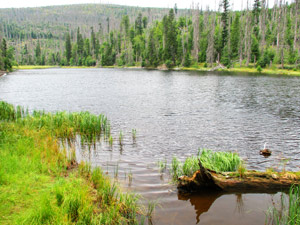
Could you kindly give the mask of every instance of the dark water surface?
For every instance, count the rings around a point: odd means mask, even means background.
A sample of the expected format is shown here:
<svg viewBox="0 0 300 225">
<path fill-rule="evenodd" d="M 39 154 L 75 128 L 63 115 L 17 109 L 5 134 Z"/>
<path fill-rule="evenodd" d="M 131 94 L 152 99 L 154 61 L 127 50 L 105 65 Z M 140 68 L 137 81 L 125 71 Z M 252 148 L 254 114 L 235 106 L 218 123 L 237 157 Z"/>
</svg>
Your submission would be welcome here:
<svg viewBox="0 0 300 225">
<path fill-rule="evenodd" d="M 154 220 L 154 224 L 264 224 L 266 211 L 273 201 L 280 198 L 280 194 L 236 194 L 206 193 L 190 196 L 179 195 L 175 186 L 171 185 L 168 174 L 158 172 L 157 163 L 161 159 L 170 162 L 173 156 L 183 159 L 188 156 L 196 154 L 199 148 L 236 151 L 244 158 L 249 169 L 263 170 L 268 167 L 282 168 L 282 158 L 289 159 L 286 168 L 292 170 L 299 170 L 300 142 L 300 79 L 296 77 L 288 77 L 248 75 L 226 75 L 189 72 L 171 72 L 136 70 L 106 69 L 47 69 L 45 70 L 21 70 L 0 78 L 0 99 L 16 105 L 22 105 L 31 109 L 44 109 L 48 111 L 64 110 L 69 111 L 89 111 L 96 114 L 104 113 L 111 121 L 114 144 L 113 149 L 105 142 L 99 143 L 92 151 L 78 149 L 78 159 L 89 161 L 94 165 L 100 166 L 112 176 L 118 174 L 118 179 L 125 189 L 129 189 L 141 194 L 147 199 L 159 199 L 162 208 L 157 208 Z M 273 152 L 272 156 L 266 159 L 258 154 L 266 141 Z M 120 129 L 124 135 L 124 144 L 122 148 L 117 144 Z M 131 129 L 137 129 L 136 144 L 132 141 Z"/>
</svg>

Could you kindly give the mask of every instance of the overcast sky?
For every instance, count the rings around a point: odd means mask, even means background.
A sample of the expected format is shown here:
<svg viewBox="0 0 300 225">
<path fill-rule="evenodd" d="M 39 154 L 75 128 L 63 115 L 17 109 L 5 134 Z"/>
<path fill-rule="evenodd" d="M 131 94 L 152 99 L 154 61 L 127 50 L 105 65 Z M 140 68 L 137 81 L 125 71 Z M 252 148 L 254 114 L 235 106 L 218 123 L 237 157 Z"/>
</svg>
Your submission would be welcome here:
<svg viewBox="0 0 300 225">
<path fill-rule="evenodd" d="M 112 4 L 125 5 L 145 7 L 164 7 L 168 8 L 173 7 L 176 2 L 178 7 L 179 8 L 190 8 L 190 7 L 194 1 L 195 4 L 199 3 L 200 7 L 202 6 L 205 9 L 208 4 L 211 9 L 215 9 L 218 4 L 219 0 L 175 0 L 177 1 L 171 0 L 1 0 L 0 8 L 8 8 L 15 7 L 13 8 L 28 7 L 36 7 L 41 6 L 60 5 L 72 4 L 89 3 L 100 3 L 105 4 L 107 3 Z M 246 7 L 247 0 L 230 0 L 231 5 L 231 9 L 238 10 L 242 7 Z M 273 5 L 275 0 L 269 0 L 270 7 L 274 6 Z M 254 0 L 248 0 L 250 5 L 252 6 Z M 295 1 L 293 0 L 284 0 L 290 3 Z"/>
</svg>

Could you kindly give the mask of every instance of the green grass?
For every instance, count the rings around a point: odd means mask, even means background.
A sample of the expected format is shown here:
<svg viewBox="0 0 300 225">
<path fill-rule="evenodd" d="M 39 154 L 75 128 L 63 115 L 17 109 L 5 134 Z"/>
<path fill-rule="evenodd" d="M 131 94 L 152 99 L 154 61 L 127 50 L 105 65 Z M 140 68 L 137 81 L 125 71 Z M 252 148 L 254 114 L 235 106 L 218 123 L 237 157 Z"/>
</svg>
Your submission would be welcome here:
<svg viewBox="0 0 300 225">
<path fill-rule="evenodd" d="M 263 68 L 260 74 L 273 75 L 281 75 L 296 76 L 300 76 L 300 70 L 294 69 L 286 69 L 276 68 L 280 65 L 274 65 L 273 68 Z M 257 75 L 258 71 L 257 68 L 252 64 L 251 64 L 247 67 L 243 64 L 241 68 L 238 63 L 233 68 L 225 69 L 219 69 L 218 71 L 232 72 L 237 73 L 256 73 Z M 190 67 L 178 67 L 174 68 L 174 70 L 195 71 L 208 71 L 212 68 L 208 67 L 205 67 L 205 63 L 197 63 L 199 64 L 195 64 Z M 60 66 L 52 66 L 46 65 L 42 66 L 36 65 L 19 65 L 21 66 L 13 67 L 14 71 L 16 69 L 39 69 L 56 68 Z M 138 66 L 134 66 L 128 67 L 124 66 L 118 67 L 120 66 L 104 66 L 101 68 L 141 68 Z M 94 66 L 90 67 L 82 66 L 63 66 L 59 68 L 95 68 Z M 212 67 L 216 66 L 215 62 Z M 157 68 L 153 68 L 151 69 L 155 69 Z"/>
<path fill-rule="evenodd" d="M 19 69 L 23 70 L 34 69 L 42 69 L 53 68 L 57 68 L 58 66 L 42 65 L 18 65 L 20 66 L 15 66 L 14 65 L 13 70 Z"/>
<path fill-rule="evenodd" d="M 78 133 L 81 137 L 82 141 L 85 142 L 93 143 L 100 139 L 101 134 L 105 135 L 110 132 L 110 127 L 108 119 L 103 115 L 101 114 L 97 116 L 87 112 L 73 113 L 65 112 L 47 113 L 43 111 L 35 111 L 31 114 L 28 113 L 28 111 L 19 106 L 15 107 L 12 105 L 5 102 L 0 102 L 0 120 L 5 121 L 10 121 L 22 124 L 25 126 L 38 130 L 43 128 L 49 131 L 54 136 L 58 138 L 62 138 L 71 140 L 75 138 Z"/>
<path fill-rule="evenodd" d="M 200 169 L 199 164 L 199 159 L 203 166 L 208 169 L 213 170 L 217 172 L 233 172 L 237 170 L 242 161 L 237 153 L 227 152 L 214 152 L 210 150 L 202 149 L 204 150 L 199 151 L 198 155 L 189 157 L 182 164 L 175 156 L 173 159 L 171 165 L 171 173 L 174 180 L 183 175 L 188 176 L 192 176 L 196 171 Z"/>
<path fill-rule="evenodd" d="M 138 218 L 145 213 L 138 203 L 139 196 L 121 191 L 117 184 L 111 182 L 109 177 L 103 174 L 100 168 L 91 169 L 90 165 L 82 163 L 76 166 L 72 158 L 68 158 L 65 150 L 61 148 L 58 138 L 63 137 L 65 133 L 61 131 L 67 128 L 75 131 L 81 134 L 80 125 L 69 118 L 73 115 L 68 113 L 48 114 L 35 112 L 33 116 L 6 103 L 0 102 L 0 224 L 139 224 Z M 92 116 L 86 116 L 93 121 Z M 81 118 L 79 112 L 77 119 Z M 70 129 L 67 125 L 71 125 Z"/>
<path fill-rule="evenodd" d="M 281 201 L 280 208 L 279 208 L 274 205 L 270 207 L 267 213 L 266 219 L 266 223 L 264 224 L 270 224 L 279 225 L 284 224 L 289 225 L 300 224 L 300 186 L 291 186 L 289 194 L 288 206 L 287 208 L 286 202 L 283 196 L 282 195 Z"/>
</svg>

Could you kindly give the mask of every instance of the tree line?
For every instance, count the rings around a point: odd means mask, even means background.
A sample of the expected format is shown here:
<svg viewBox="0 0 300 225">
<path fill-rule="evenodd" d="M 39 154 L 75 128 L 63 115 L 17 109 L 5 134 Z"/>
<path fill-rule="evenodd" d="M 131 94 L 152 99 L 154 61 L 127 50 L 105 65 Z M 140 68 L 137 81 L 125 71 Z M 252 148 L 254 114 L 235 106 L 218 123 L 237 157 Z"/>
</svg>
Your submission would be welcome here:
<svg viewBox="0 0 300 225">
<path fill-rule="evenodd" d="M 105 66 L 133 66 L 154 67 L 165 65 L 169 68 L 180 66 L 189 67 L 202 62 L 205 67 L 211 67 L 217 64 L 221 64 L 227 67 L 238 66 L 247 66 L 272 67 L 278 65 L 282 67 L 295 67 L 299 65 L 300 58 L 299 49 L 299 0 L 295 0 L 291 5 L 283 0 L 279 0 L 273 8 L 269 8 L 266 0 L 255 0 L 252 6 L 247 5 L 246 9 L 239 11 L 230 11 L 230 0 L 221 0 L 219 10 L 200 9 L 196 4 L 187 15 L 178 15 L 178 10 L 176 6 L 167 13 L 162 19 L 149 23 L 148 17 L 139 13 L 134 20 L 130 20 L 129 15 L 124 15 L 121 20 L 118 29 L 111 30 L 108 22 L 106 32 L 91 26 L 89 35 L 83 35 L 79 27 L 75 30 L 71 30 L 64 35 L 64 46 L 58 50 L 51 49 L 51 45 L 44 44 L 42 49 L 40 40 L 36 41 L 34 52 L 28 51 L 27 44 L 23 45 L 20 55 L 19 64 L 90 66 L 100 65 Z"/>
</svg>

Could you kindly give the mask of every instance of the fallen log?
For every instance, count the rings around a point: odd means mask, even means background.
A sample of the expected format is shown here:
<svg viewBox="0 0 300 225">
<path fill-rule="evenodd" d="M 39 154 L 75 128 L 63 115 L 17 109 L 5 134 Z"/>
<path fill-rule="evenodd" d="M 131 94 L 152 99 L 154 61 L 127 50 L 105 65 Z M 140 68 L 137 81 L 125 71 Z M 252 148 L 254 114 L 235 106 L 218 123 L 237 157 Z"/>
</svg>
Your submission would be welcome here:
<svg viewBox="0 0 300 225">
<path fill-rule="evenodd" d="M 178 190 L 186 192 L 197 192 L 203 190 L 218 190 L 228 192 L 251 192 L 264 193 L 278 191 L 284 191 L 289 189 L 292 185 L 296 184 L 300 185 L 300 174 L 295 172 L 269 172 L 247 171 L 242 174 L 238 172 L 222 172 L 218 173 L 214 171 L 205 168 L 199 159 L 199 165 L 200 169 L 194 173 L 192 177 L 183 176 L 178 178 Z"/>
<path fill-rule="evenodd" d="M 224 65 L 220 64 L 217 65 L 217 66 L 209 70 L 210 71 L 215 71 L 219 69 L 226 69 L 226 67 Z"/>
</svg>

